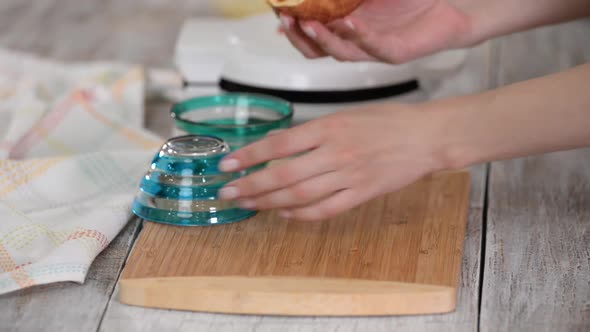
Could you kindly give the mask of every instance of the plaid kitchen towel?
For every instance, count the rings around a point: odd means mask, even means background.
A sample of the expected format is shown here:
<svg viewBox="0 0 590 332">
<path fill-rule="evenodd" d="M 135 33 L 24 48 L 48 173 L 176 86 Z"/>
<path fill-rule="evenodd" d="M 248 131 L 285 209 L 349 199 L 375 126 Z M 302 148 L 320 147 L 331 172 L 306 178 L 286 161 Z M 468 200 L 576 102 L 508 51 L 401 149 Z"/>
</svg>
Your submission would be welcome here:
<svg viewBox="0 0 590 332">
<path fill-rule="evenodd" d="M 163 140 L 142 129 L 144 92 L 144 76 L 141 68 L 122 64 L 100 63 L 67 65 L 7 51 L 0 51 L 0 294 L 6 293 L 36 285 L 65 281 L 83 282 L 93 260 L 113 239 L 132 216 L 130 207 L 139 181 L 151 158 Z"/>
</svg>

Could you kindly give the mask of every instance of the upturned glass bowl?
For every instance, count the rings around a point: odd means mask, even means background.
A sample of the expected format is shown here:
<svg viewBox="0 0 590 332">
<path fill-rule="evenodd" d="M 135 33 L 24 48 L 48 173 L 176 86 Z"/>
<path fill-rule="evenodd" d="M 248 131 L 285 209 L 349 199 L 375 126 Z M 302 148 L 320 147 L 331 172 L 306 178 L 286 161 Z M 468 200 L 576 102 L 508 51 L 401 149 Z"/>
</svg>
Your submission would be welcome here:
<svg viewBox="0 0 590 332">
<path fill-rule="evenodd" d="M 189 134 L 217 136 L 227 142 L 232 149 L 237 149 L 260 139 L 271 131 L 288 128 L 291 124 L 293 113 L 292 105 L 287 101 L 269 96 L 250 94 L 229 93 L 223 94 L 193 98 L 174 105 L 171 114 L 178 128 Z"/>
<path fill-rule="evenodd" d="M 140 182 L 140 188 L 133 204 L 133 212 L 138 216 L 149 221 L 176 225 L 193 226 L 203 226 L 236 222 L 252 217 L 257 212 L 239 208 L 235 202 L 218 200 L 218 191 L 228 182 L 245 175 L 248 171 L 237 173 L 223 173 L 218 168 L 219 161 L 230 152 L 230 146 L 219 137 L 199 135 L 188 135 L 170 139 L 161 148 L 152 161 L 150 168 Z"/>
</svg>

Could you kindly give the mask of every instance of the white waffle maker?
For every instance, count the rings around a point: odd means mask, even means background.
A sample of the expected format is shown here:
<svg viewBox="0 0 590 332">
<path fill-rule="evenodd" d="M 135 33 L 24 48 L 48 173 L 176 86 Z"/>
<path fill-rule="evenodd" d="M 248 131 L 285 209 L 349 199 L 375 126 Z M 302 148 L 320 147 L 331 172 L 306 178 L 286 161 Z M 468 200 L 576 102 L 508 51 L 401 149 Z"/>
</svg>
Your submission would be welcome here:
<svg viewBox="0 0 590 332">
<path fill-rule="evenodd" d="M 467 53 L 463 50 L 446 52 L 417 61 L 401 65 L 392 65 L 376 63 L 344 63 L 328 58 L 313 60 L 306 59 L 277 31 L 278 21 L 274 14 L 270 13 L 236 20 L 217 18 L 195 18 L 185 22 L 176 44 L 175 63 L 186 84 L 187 96 L 219 92 L 244 92 L 268 94 L 286 99 L 294 103 L 297 121 L 305 120 L 356 104 L 395 98 L 401 101 L 415 101 L 425 99 L 424 81 L 442 79 L 447 72 L 455 70 L 464 62 Z"/>
</svg>

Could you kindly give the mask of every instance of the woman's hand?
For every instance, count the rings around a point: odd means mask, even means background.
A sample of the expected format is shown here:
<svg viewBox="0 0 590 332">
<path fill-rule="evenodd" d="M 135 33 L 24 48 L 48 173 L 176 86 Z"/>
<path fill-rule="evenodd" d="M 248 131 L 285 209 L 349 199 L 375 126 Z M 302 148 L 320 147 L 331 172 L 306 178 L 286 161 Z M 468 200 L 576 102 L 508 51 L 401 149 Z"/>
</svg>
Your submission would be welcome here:
<svg viewBox="0 0 590 332">
<path fill-rule="evenodd" d="M 220 166 L 223 171 L 237 171 L 265 162 L 295 156 L 228 184 L 220 193 L 222 199 L 237 199 L 241 207 L 249 209 L 267 209 L 280 208 L 282 217 L 309 220 L 322 219 L 336 215 L 379 195 L 400 189 L 429 173 L 442 168 L 440 124 L 436 112 L 424 111 L 417 106 L 384 104 L 370 108 L 342 112 L 312 121 L 291 129 L 280 132 L 248 146 L 226 157 Z"/>
<path fill-rule="evenodd" d="M 263 209 L 282 208 L 284 217 L 313 220 L 331 217 L 379 195 L 397 190 L 434 171 L 460 168 L 480 163 L 541 153 L 590 146 L 590 95 L 586 92 L 590 74 L 590 63 L 561 73 L 513 85 L 476 95 L 461 97 L 418 105 L 383 104 L 368 108 L 339 112 L 265 138 L 227 156 L 220 165 L 222 171 L 238 171 L 267 161 L 296 156 L 228 184 L 220 193 L 221 199 L 238 199 L 244 208 Z"/>
<path fill-rule="evenodd" d="M 308 58 L 315 58 L 329 56 L 342 61 L 377 61 L 396 64 L 405 62 L 448 49 L 468 47 L 491 38 L 544 25 L 558 23 L 590 15 L 589 0 L 395 0 L 366 0 L 349 16 L 324 25 L 318 22 L 308 21 L 295 21 L 292 17 L 281 16 L 283 29 L 293 45 Z"/>
<path fill-rule="evenodd" d="M 293 18 L 281 15 L 283 29 L 293 45 L 308 58 L 315 58 L 329 56 L 341 61 L 378 61 L 396 64 L 406 62 L 441 50 L 466 46 L 471 43 L 472 21 L 469 14 L 450 3 L 463 3 L 467 1 L 451 0 L 367 0 L 349 16 L 326 24 L 310 21 L 295 21 Z"/>
</svg>

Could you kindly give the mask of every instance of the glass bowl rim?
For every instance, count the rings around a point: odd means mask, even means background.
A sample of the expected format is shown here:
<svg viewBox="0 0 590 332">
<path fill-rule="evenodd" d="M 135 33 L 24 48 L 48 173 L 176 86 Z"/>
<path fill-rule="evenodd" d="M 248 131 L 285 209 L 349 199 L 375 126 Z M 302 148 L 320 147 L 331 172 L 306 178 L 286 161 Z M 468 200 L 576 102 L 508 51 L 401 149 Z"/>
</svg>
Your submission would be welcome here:
<svg viewBox="0 0 590 332">
<path fill-rule="evenodd" d="M 212 128 L 229 129 L 256 128 L 273 127 L 278 124 L 293 117 L 294 111 L 293 104 L 286 100 L 272 96 L 260 94 L 246 93 L 223 93 L 215 94 L 205 95 L 187 99 L 174 104 L 170 113 L 171 117 L 178 123 L 190 126 Z M 181 117 L 184 113 L 206 109 L 220 105 L 234 106 L 228 101 L 237 97 L 244 97 L 251 100 L 267 101 L 287 108 L 288 112 L 279 119 L 264 123 L 239 125 L 227 125 L 211 124 L 189 120 Z M 186 108 L 186 104 L 195 101 L 200 101 L 206 103 L 204 107 L 190 108 Z M 282 113 L 272 108 L 267 108 L 277 113 Z"/>
<path fill-rule="evenodd" d="M 179 140 L 193 138 L 207 138 L 212 139 L 218 142 L 222 148 L 222 150 L 218 152 L 217 151 L 212 154 L 202 153 L 178 153 L 170 154 L 166 153 L 165 155 L 171 158 L 184 159 L 195 159 L 193 160 L 202 159 L 200 160 L 207 159 L 216 158 L 220 156 L 225 156 L 231 153 L 231 149 L 226 141 L 219 137 L 214 135 L 207 135 L 189 134 L 185 134 L 187 135 L 174 136 L 167 139 L 162 145 L 159 149 L 154 159 L 157 157 L 161 157 L 161 153 L 164 149 L 167 146 L 171 143 Z"/>
</svg>

